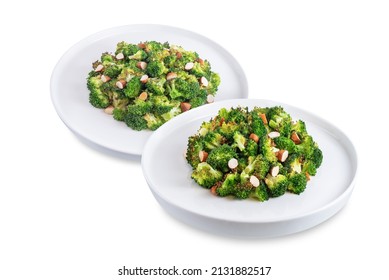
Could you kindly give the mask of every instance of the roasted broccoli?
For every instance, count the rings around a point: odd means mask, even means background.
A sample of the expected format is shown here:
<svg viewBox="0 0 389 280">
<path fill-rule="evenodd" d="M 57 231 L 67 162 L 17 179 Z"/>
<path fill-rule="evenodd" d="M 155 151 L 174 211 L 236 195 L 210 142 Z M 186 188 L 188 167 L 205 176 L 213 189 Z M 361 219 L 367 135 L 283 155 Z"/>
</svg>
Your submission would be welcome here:
<svg viewBox="0 0 389 280">
<path fill-rule="evenodd" d="M 203 122 L 196 134 L 189 137 L 186 158 L 193 170 L 192 176 L 200 185 L 211 189 L 212 193 L 221 196 L 232 196 L 239 199 L 253 198 L 261 202 L 281 196 L 287 192 L 300 195 L 306 188 L 309 177 L 315 175 L 323 160 L 323 154 L 318 145 L 306 131 L 305 123 L 301 121 L 293 123 L 291 116 L 279 107 L 262 108 L 256 107 L 252 110 L 240 107 L 228 109 L 224 108 L 220 109 L 218 114 L 208 122 Z M 203 169 L 207 171 L 199 172 Z"/>
<path fill-rule="evenodd" d="M 106 108 L 112 105 L 113 109 L 105 112 L 111 112 L 115 120 L 122 121 L 135 130 L 149 129 L 154 130 L 163 124 L 184 111 L 180 106 L 181 102 L 190 104 L 189 109 L 198 107 L 212 101 L 220 82 L 220 76 L 216 73 L 212 72 L 210 63 L 206 60 L 202 60 L 196 52 L 186 50 L 182 47 L 154 41 L 148 41 L 135 44 L 124 42 L 119 42 L 114 53 L 104 52 L 98 61 L 92 63 L 93 70 L 88 73 L 87 80 L 87 87 L 89 91 L 89 103 L 97 108 Z M 139 100 L 146 102 L 148 108 L 140 106 Z M 210 94 L 212 98 L 208 99 Z"/>
<path fill-rule="evenodd" d="M 212 187 L 215 183 L 221 180 L 223 176 L 223 173 L 219 171 L 214 169 L 212 166 L 205 162 L 202 162 L 197 165 L 196 169 L 192 174 L 192 178 L 201 186 L 208 188 Z"/>
<path fill-rule="evenodd" d="M 219 146 L 211 150 L 206 161 L 214 168 L 221 171 L 225 173 L 229 170 L 228 163 L 231 158 L 236 158 L 237 154 L 236 153 L 232 147 L 226 144 Z"/>
</svg>

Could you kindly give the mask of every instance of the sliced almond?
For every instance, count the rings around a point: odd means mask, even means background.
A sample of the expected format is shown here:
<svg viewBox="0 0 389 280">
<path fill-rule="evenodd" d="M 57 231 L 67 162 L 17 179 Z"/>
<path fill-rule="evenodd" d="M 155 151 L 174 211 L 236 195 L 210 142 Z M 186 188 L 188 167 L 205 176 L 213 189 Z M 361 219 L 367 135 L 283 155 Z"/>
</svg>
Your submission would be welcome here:
<svg viewBox="0 0 389 280">
<path fill-rule="evenodd" d="M 215 99 L 213 95 L 209 94 L 208 96 L 207 94 L 207 103 L 213 103 Z"/>
<path fill-rule="evenodd" d="M 300 144 L 301 143 L 301 139 L 300 138 L 296 132 L 292 132 L 291 136 L 291 140 L 296 144 Z"/>
<path fill-rule="evenodd" d="M 217 190 L 216 192 L 217 186 L 218 185 L 213 185 L 215 186 L 212 186 L 210 190 L 213 195 L 217 195 Z"/>
<path fill-rule="evenodd" d="M 264 124 L 268 124 L 267 117 L 266 119 L 266 114 L 262 113 L 259 114 L 259 115 L 262 120 Z"/>
<path fill-rule="evenodd" d="M 122 79 L 116 82 L 116 86 L 120 89 L 123 89 L 125 87 L 126 83 L 126 81 Z"/>
<path fill-rule="evenodd" d="M 208 156 L 208 153 L 204 151 L 200 151 L 199 154 L 199 158 L 201 162 L 205 162 Z"/>
<path fill-rule="evenodd" d="M 116 55 L 116 59 L 120 60 L 124 59 L 124 54 L 123 53 L 119 53 Z"/>
<path fill-rule="evenodd" d="M 251 133 L 249 137 L 251 139 L 257 143 L 259 142 L 259 138 L 256 134 L 252 133 Z"/>
<path fill-rule="evenodd" d="M 258 187 L 260 185 L 260 181 L 259 180 L 256 176 L 252 175 L 250 177 L 250 183 L 251 183 L 253 187 Z"/>
<path fill-rule="evenodd" d="M 194 63 L 192 62 L 188 62 L 187 64 L 186 62 L 185 68 L 184 66 L 185 70 L 189 71 L 190 70 L 194 67 Z"/>
<path fill-rule="evenodd" d="M 148 93 L 144 91 L 144 92 L 141 93 L 138 98 L 141 100 L 145 101 L 148 97 Z"/>
<path fill-rule="evenodd" d="M 228 167 L 231 169 L 235 169 L 238 165 L 238 160 L 234 158 L 231 158 L 228 162 Z"/>
<path fill-rule="evenodd" d="M 138 61 L 136 65 L 139 69 L 144 70 L 147 68 L 147 63 L 143 61 Z"/>
<path fill-rule="evenodd" d="M 201 77 L 200 80 L 201 85 L 205 87 L 207 87 L 209 84 L 208 80 L 204 77 Z"/>
<path fill-rule="evenodd" d="M 104 83 L 109 81 L 110 80 L 112 79 L 108 76 L 104 75 L 103 76 L 102 74 L 101 79 Z"/>
<path fill-rule="evenodd" d="M 149 77 L 147 76 L 149 75 L 142 75 L 140 79 L 140 80 L 143 84 L 147 83 Z"/>
<path fill-rule="evenodd" d="M 176 55 L 177 59 L 181 59 L 182 57 L 182 53 L 181 52 L 177 52 Z"/>
<path fill-rule="evenodd" d="M 112 115 L 113 113 L 114 107 L 113 106 L 109 106 L 105 108 L 104 111 L 106 113 Z"/>
<path fill-rule="evenodd" d="M 174 72 L 169 72 L 166 77 L 166 78 L 168 81 L 173 79 L 177 78 L 177 74 Z"/>
<path fill-rule="evenodd" d="M 278 160 L 281 162 L 285 162 L 285 161 L 288 157 L 288 151 L 286 150 L 279 150 L 278 154 L 277 155 Z"/>
<path fill-rule="evenodd" d="M 181 107 L 181 111 L 183 112 L 187 111 L 191 108 L 191 104 L 186 102 L 181 102 L 180 107 Z"/>
<path fill-rule="evenodd" d="M 271 147 L 272 152 L 274 153 L 278 153 L 280 150 L 279 149 L 275 147 Z"/>
<path fill-rule="evenodd" d="M 138 44 L 138 46 L 140 49 L 144 49 L 146 47 L 145 43 L 141 42 Z"/>
<path fill-rule="evenodd" d="M 198 58 L 197 61 L 200 65 L 204 65 L 204 60 L 200 58 Z"/>
<path fill-rule="evenodd" d="M 308 182 L 310 179 L 310 174 L 307 172 L 305 172 L 305 175 Z"/>
<path fill-rule="evenodd" d="M 276 131 L 272 131 L 274 132 L 271 132 L 267 135 L 272 139 L 276 138 L 280 136 L 280 133 Z"/>
<path fill-rule="evenodd" d="M 275 166 L 273 166 L 270 170 L 270 172 L 271 176 L 275 177 L 276 176 L 279 174 L 279 166 L 277 165 Z"/>
<path fill-rule="evenodd" d="M 99 72 L 103 70 L 104 66 L 101 64 L 100 64 L 95 68 L 95 72 Z"/>
</svg>

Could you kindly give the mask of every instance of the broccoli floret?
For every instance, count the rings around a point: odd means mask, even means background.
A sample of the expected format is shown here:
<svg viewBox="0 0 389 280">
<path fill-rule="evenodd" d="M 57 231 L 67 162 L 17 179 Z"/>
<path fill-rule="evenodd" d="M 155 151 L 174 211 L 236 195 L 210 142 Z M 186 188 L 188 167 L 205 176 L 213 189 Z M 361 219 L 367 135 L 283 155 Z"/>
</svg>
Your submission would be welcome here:
<svg viewBox="0 0 389 280">
<path fill-rule="evenodd" d="M 234 142 L 233 146 L 235 146 L 241 151 L 243 151 L 245 148 L 246 143 L 247 139 L 238 131 L 236 131 L 233 136 Z"/>
<path fill-rule="evenodd" d="M 304 122 L 300 120 L 298 121 L 293 124 L 292 125 L 291 130 L 296 132 L 299 136 L 300 138 L 305 135 L 307 134 L 307 132 L 305 122 Z"/>
<path fill-rule="evenodd" d="M 173 107 L 171 110 L 166 113 L 165 113 L 161 115 L 162 119 L 166 122 L 168 121 L 182 112 L 180 108 L 178 107 Z"/>
<path fill-rule="evenodd" d="M 258 144 L 254 141 L 255 140 L 249 139 L 245 148 L 243 151 L 243 155 L 246 157 L 255 156 L 257 156 L 258 152 Z"/>
<path fill-rule="evenodd" d="M 304 174 L 307 173 L 312 176 L 316 175 L 317 171 L 316 165 L 315 165 L 313 161 L 309 160 L 305 160 L 302 167 L 302 171 Z"/>
<path fill-rule="evenodd" d="M 248 164 L 246 167 L 241 173 L 240 177 L 242 182 L 247 182 L 249 179 L 251 175 L 255 175 L 258 179 L 264 179 L 269 170 L 270 166 L 270 163 L 261 155 L 259 155 L 255 157 L 249 157 L 248 160 Z"/>
<path fill-rule="evenodd" d="M 129 127 L 135 130 L 139 131 L 147 128 L 147 122 L 142 115 L 139 115 L 127 112 L 124 117 L 124 121 L 128 127 Z"/>
<path fill-rule="evenodd" d="M 202 139 L 200 135 L 196 134 L 196 135 L 189 137 L 188 142 L 186 156 L 187 162 L 194 168 L 200 163 L 199 154 L 199 152 L 203 150 L 203 144 Z"/>
<path fill-rule="evenodd" d="M 175 55 L 169 55 L 165 57 L 163 61 L 165 66 L 170 69 L 174 69 L 176 67 L 174 66 L 177 59 L 177 56 Z"/>
<path fill-rule="evenodd" d="M 269 127 L 270 127 L 278 131 L 282 136 L 289 137 L 292 128 L 292 124 L 291 122 L 292 120 L 289 114 L 285 112 L 283 108 L 279 106 L 275 107 L 273 107 L 269 109 L 268 113 Z"/>
<path fill-rule="evenodd" d="M 125 109 L 115 108 L 114 107 L 113 114 L 113 118 L 118 121 L 124 121 L 125 116 L 127 112 Z"/>
<path fill-rule="evenodd" d="M 198 78 L 203 77 L 207 78 L 207 80 L 210 80 L 210 69 L 211 69 L 210 65 L 208 61 L 203 61 L 202 63 L 198 62 L 194 62 L 194 64 L 193 68 L 189 71 L 193 74 Z"/>
<path fill-rule="evenodd" d="M 122 71 L 122 67 L 119 66 L 114 64 L 110 64 L 112 65 L 107 66 L 104 71 L 104 75 L 105 75 L 113 79 L 114 78 L 118 77 L 118 76 L 121 72 Z"/>
<path fill-rule="evenodd" d="M 234 133 L 240 130 L 240 126 L 233 122 L 227 122 L 229 123 L 223 122 L 217 131 L 221 134 L 227 139 L 229 140 L 233 140 Z"/>
<path fill-rule="evenodd" d="M 273 139 L 278 149 L 286 150 L 290 153 L 294 153 L 297 152 L 298 149 L 295 143 L 289 138 L 282 136 L 278 137 Z"/>
<path fill-rule="evenodd" d="M 154 41 L 149 41 L 144 43 L 145 47 L 144 49 L 147 53 L 152 52 L 162 51 L 164 49 L 164 45 L 158 42 Z"/>
<path fill-rule="evenodd" d="M 251 197 L 258 199 L 261 202 L 267 201 L 269 198 L 269 196 L 266 185 L 263 181 L 260 181 L 260 185 L 256 188 L 255 188 L 254 192 L 251 193 Z"/>
<path fill-rule="evenodd" d="M 284 164 L 284 166 L 288 173 L 301 173 L 302 169 L 302 159 L 299 155 L 295 154 L 291 154 L 287 159 Z"/>
<path fill-rule="evenodd" d="M 129 60 L 128 63 L 127 63 L 123 66 L 121 74 L 118 77 L 118 79 L 127 79 L 127 78 L 129 75 L 134 76 L 139 76 L 143 74 L 143 70 L 142 70 L 137 66 L 139 62 L 135 60 Z"/>
<path fill-rule="evenodd" d="M 158 77 L 162 75 L 163 74 L 167 73 L 168 69 L 165 66 L 162 61 L 152 61 L 148 63 L 146 70 L 148 75 L 152 77 Z"/>
<path fill-rule="evenodd" d="M 205 104 L 207 99 L 206 100 L 206 96 L 198 96 L 196 97 L 195 97 L 190 100 L 191 108 L 195 108 Z"/>
<path fill-rule="evenodd" d="M 260 141 L 260 151 L 268 161 L 272 163 L 276 163 L 277 162 L 277 158 L 274 151 L 272 146 L 272 142 L 270 138 L 266 137 L 262 137 L 259 141 Z"/>
<path fill-rule="evenodd" d="M 318 148 L 316 142 L 315 145 L 313 149 L 313 152 L 310 158 L 317 169 L 318 168 L 322 165 L 321 164 L 323 159 L 323 155 L 322 151 Z"/>
<path fill-rule="evenodd" d="M 233 148 L 232 148 L 228 145 L 224 144 L 224 145 L 219 146 L 211 150 L 206 161 L 214 168 L 221 171 L 225 173 L 229 170 L 228 163 L 228 161 L 232 158 L 237 158 L 237 155 Z"/>
<path fill-rule="evenodd" d="M 129 105 L 128 105 L 127 109 L 128 113 L 140 116 L 144 116 L 146 114 L 151 112 L 152 108 L 152 103 L 149 101 L 144 101 L 140 99 L 136 99 L 133 104 Z"/>
<path fill-rule="evenodd" d="M 224 137 L 220 134 L 216 132 L 211 132 L 213 131 L 209 132 L 204 136 L 204 144 L 205 148 L 209 151 L 215 148 L 220 146 L 226 142 Z"/>
<path fill-rule="evenodd" d="M 104 66 L 110 65 L 110 64 L 114 62 L 114 57 L 110 54 L 107 52 L 106 52 L 101 55 L 101 61 Z"/>
<path fill-rule="evenodd" d="M 175 101 L 170 101 L 166 96 L 160 95 L 154 95 L 150 97 L 150 100 L 153 104 L 153 112 L 158 115 L 161 115 L 166 113 L 170 111 L 174 107 L 178 107 L 180 103 Z"/>
<path fill-rule="evenodd" d="M 95 77 L 89 77 L 87 81 L 87 86 L 90 91 L 89 98 L 89 100 L 90 104 L 97 108 L 104 108 L 108 107 L 110 103 L 109 98 L 109 96 L 104 93 L 101 89 L 101 87 L 103 83 L 99 77 L 97 76 L 93 76 Z"/>
<path fill-rule="evenodd" d="M 133 77 L 126 85 L 126 86 L 123 90 L 123 91 L 127 97 L 132 98 L 133 98 L 137 97 L 140 93 L 142 88 L 142 84 L 139 77 Z"/>
<path fill-rule="evenodd" d="M 212 166 L 205 162 L 203 162 L 198 164 L 196 170 L 194 170 L 191 177 L 201 186 L 206 188 L 210 188 L 212 186 L 217 182 L 221 180 L 223 176 L 222 172 L 215 170 Z"/>
<path fill-rule="evenodd" d="M 305 158 L 312 158 L 313 155 L 316 147 L 316 144 L 313 139 L 312 136 L 309 135 L 305 135 L 302 139 L 300 144 L 296 145 L 296 149 L 297 153 L 304 155 Z"/>
<path fill-rule="evenodd" d="M 269 174 L 268 174 L 265 179 L 265 184 L 267 185 L 268 191 L 269 196 L 273 197 L 277 197 L 282 195 L 285 194 L 288 184 L 288 180 L 286 176 L 279 174 L 278 175 L 274 177 Z"/>
<path fill-rule="evenodd" d="M 210 79 L 207 81 L 209 81 L 208 85 L 207 90 L 208 93 L 212 94 L 216 93 L 221 82 L 220 76 L 216 73 L 212 72 L 210 75 Z"/>
<path fill-rule="evenodd" d="M 164 84 L 165 86 L 166 80 L 165 78 L 150 78 L 147 80 L 146 87 L 150 92 L 160 95 L 164 95 L 163 94 L 165 91 Z"/>
<path fill-rule="evenodd" d="M 288 182 L 287 190 L 293 193 L 298 194 L 302 193 L 305 189 L 307 184 L 307 180 L 305 175 L 303 174 L 296 173 L 291 175 L 290 175 L 288 179 L 289 179 Z"/>
<path fill-rule="evenodd" d="M 163 63 L 165 62 L 165 58 L 170 56 L 170 51 L 166 49 L 164 49 L 160 51 L 153 51 L 148 53 L 148 61 L 162 61 Z"/>
<path fill-rule="evenodd" d="M 234 122 L 238 124 L 244 123 L 247 122 L 248 108 L 245 108 L 240 107 L 236 108 L 232 108 L 228 113 L 228 114 L 225 119 L 228 122 Z"/>
<path fill-rule="evenodd" d="M 244 157 L 240 157 L 239 159 L 238 157 L 238 164 L 237 171 L 238 173 L 242 173 L 245 168 L 247 167 L 248 163 L 248 159 Z"/>
<path fill-rule="evenodd" d="M 228 173 L 221 185 L 217 187 L 216 192 L 218 195 L 223 197 L 226 196 L 233 194 L 239 181 L 239 175 L 236 173 L 230 173 L 229 175 Z"/>
<path fill-rule="evenodd" d="M 151 130 L 155 130 L 160 127 L 163 123 L 163 121 L 159 118 L 155 116 L 155 115 L 151 113 L 148 113 L 144 115 L 144 119 L 145 119 L 147 123 L 147 127 Z"/>
<path fill-rule="evenodd" d="M 125 109 L 127 109 L 126 108 L 130 101 L 129 100 L 127 97 L 125 97 L 123 93 L 118 91 L 114 91 L 116 92 L 112 92 L 112 104 L 114 108 Z"/>
<path fill-rule="evenodd" d="M 134 54 L 129 56 L 128 58 L 130 59 L 137 60 L 141 61 L 146 59 L 147 57 L 147 53 L 144 51 L 140 49 L 141 50 L 139 50 Z"/>
<path fill-rule="evenodd" d="M 122 53 L 123 53 L 125 57 L 127 57 L 135 54 L 139 49 L 139 47 L 138 46 L 133 44 L 129 44 L 125 42 L 119 42 L 117 45 L 115 54 Z"/>
<path fill-rule="evenodd" d="M 264 137 L 267 133 L 267 131 L 266 127 L 263 122 L 263 120 L 259 117 L 257 112 L 253 111 L 251 113 L 251 124 L 253 133 L 257 135 L 260 138 Z"/>
<path fill-rule="evenodd" d="M 239 199 L 247 199 L 251 194 L 255 188 L 250 182 L 245 182 L 243 183 L 237 183 L 234 189 L 234 193 L 233 194 Z"/>
<path fill-rule="evenodd" d="M 167 83 L 167 92 L 172 99 L 176 99 L 184 101 L 185 100 L 189 100 L 199 95 L 200 91 L 200 87 L 198 82 L 197 81 L 193 82 L 188 82 L 188 81 L 181 78 L 177 78 L 172 80 Z"/>
</svg>

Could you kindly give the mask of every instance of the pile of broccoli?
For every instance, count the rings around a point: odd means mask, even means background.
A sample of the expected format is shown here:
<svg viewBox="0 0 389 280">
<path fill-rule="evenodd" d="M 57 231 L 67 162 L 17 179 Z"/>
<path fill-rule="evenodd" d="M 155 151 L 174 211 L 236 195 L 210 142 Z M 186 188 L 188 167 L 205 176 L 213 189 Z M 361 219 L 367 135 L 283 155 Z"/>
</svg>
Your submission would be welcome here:
<svg viewBox="0 0 389 280">
<path fill-rule="evenodd" d="M 254 198 L 262 202 L 267 200 L 271 197 L 279 197 L 287 192 L 299 194 L 304 191 L 311 176 L 315 175 L 323 160 L 323 155 L 317 144 L 307 132 L 305 124 L 302 120 L 293 123 L 291 116 L 280 106 L 266 108 L 256 107 L 251 111 L 246 108 L 239 107 L 228 110 L 224 108 L 219 111 L 218 115 L 209 121 L 202 124 L 197 134 L 189 137 L 186 158 L 188 162 L 193 168 L 192 177 L 200 186 L 211 190 L 211 192 L 219 196 L 234 196 L 239 199 Z"/>
<path fill-rule="evenodd" d="M 197 53 L 185 50 L 181 47 L 152 41 L 136 44 L 121 42 L 117 44 L 115 54 L 103 53 L 100 60 L 93 63 L 93 69 L 87 77 L 87 86 L 90 92 L 89 101 L 95 108 L 103 108 L 106 113 L 113 115 L 114 119 L 125 122 L 131 129 L 138 130 L 148 129 L 154 130 L 175 116 L 185 111 L 213 101 L 220 83 L 220 76 L 212 71 L 209 61 L 201 59 Z"/>
</svg>

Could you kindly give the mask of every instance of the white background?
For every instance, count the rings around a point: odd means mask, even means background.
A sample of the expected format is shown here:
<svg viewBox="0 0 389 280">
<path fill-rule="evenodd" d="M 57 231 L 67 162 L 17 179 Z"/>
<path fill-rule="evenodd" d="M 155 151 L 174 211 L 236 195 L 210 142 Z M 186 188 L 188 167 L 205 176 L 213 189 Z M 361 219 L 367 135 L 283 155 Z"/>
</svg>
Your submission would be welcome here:
<svg viewBox="0 0 389 280">
<path fill-rule="evenodd" d="M 272 266 L 271 276 L 263 279 L 352 279 L 358 277 L 366 279 L 381 279 L 386 273 L 388 242 L 388 144 L 387 97 L 389 86 L 389 8 L 383 1 L 257 1 L 257 6 L 251 6 L 248 1 L 132 1 L 8 1 L 1 4 L 1 56 L 0 60 L 1 94 L 0 123 L 0 279 L 8 280 L 17 279 L 151 279 L 146 277 L 117 277 L 117 269 L 123 266 L 164 267 L 176 266 L 208 269 L 212 266 Z M 280 238 L 256 240 L 231 239 L 201 232 L 174 220 L 164 212 L 154 199 L 143 177 L 139 162 L 109 155 L 84 144 L 70 132 L 58 117 L 51 103 L 49 89 L 50 75 L 57 61 L 68 48 L 88 35 L 110 27 L 137 23 L 153 23 L 177 26 L 200 33 L 218 42 L 234 55 L 245 70 L 249 83 L 250 97 L 274 99 L 313 111 L 341 128 L 354 141 L 359 157 L 359 172 L 355 190 L 347 206 L 332 219 L 308 231 Z M 182 279 L 233 279 L 228 277 L 204 276 Z"/>
</svg>

